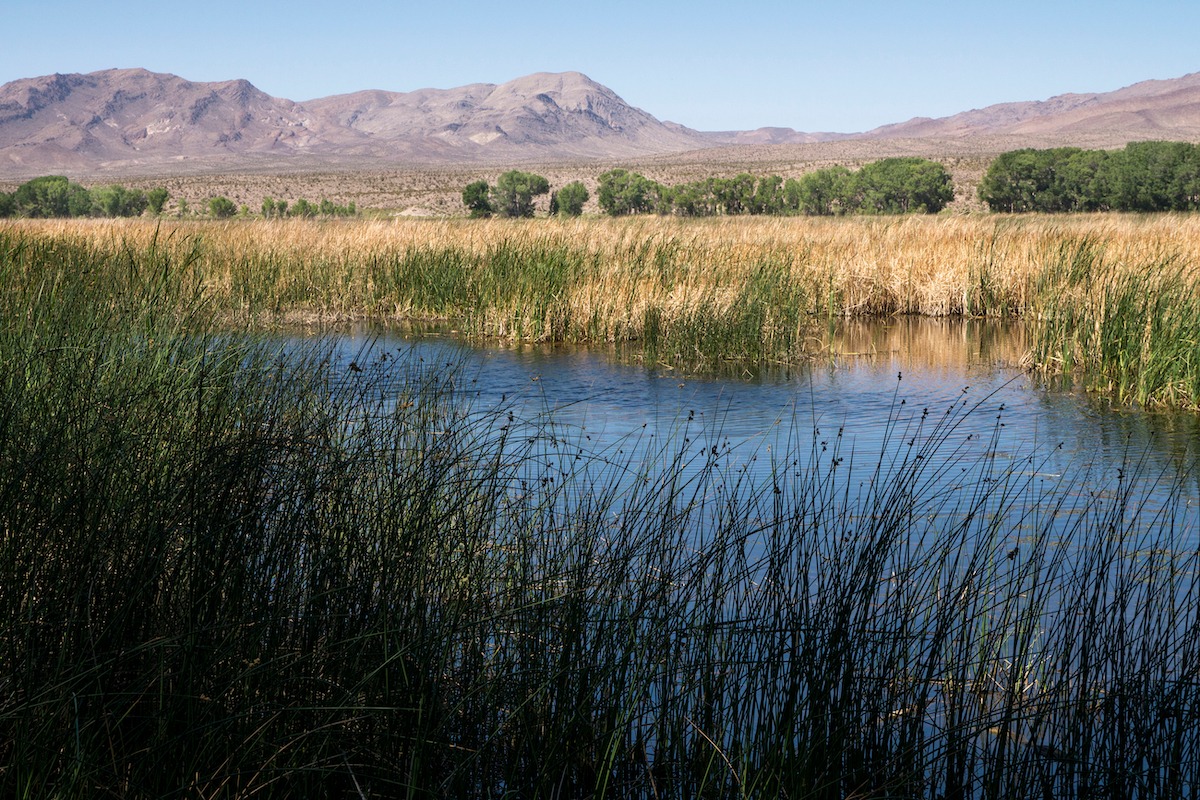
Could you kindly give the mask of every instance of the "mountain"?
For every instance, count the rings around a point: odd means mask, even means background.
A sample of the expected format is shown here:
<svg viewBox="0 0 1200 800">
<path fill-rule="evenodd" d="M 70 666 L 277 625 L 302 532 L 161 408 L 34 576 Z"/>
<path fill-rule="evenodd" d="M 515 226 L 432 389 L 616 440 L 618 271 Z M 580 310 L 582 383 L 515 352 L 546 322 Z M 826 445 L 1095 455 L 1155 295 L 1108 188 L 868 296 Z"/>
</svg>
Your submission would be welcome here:
<svg viewBox="0 0 1200 800">
<path fill-rule="evenodd" d="M 460 151 L 473 152 L 483 147 L 508 152 L 518 149 L 553 151 L 555 155 L 591 157 L 671 152 L 699 147 L 704 140 L 694 131 L 663 124 L 646 112 L 629 105 L 609 89 L 576 72 L 558 73 L 537 73 L 499 85 L 478 84 L 447 90 L 427 89 L 406 93 L 367 91 L 310 101 L 304 105 L 318 118 L 379 141 L 438 142 Z"/>
<path fill-rule="evenodd" d="M 667 126 L 580 73 L 536 74 L 498 85 L 478 84 L 447 90 L 427 89 L 406 93 L 366 91 L 298 103 L 269 96 L 243 80 L 204 84 L 139 69 L 115 69 L 87 74 L 57 75 L 15 81 L 0 87 L 0 174 L 38 174 L 50 171 L 98 171 L 160 166 L 188 171 L 198 169 L 336 165 L 374 159 L 394 164 L 621 157 L 676 152 L 707 145 L 705 137 L 681 126 Z"/>
<path fill-rule="evenodd" d="M 189 159 L 286 149 L 298 151 L 321 144 L 322 138 L 298 104 L 268 96 L 243 79 L 217 83 L 194 83 L 172 75 L 154 74 L 141 69 L 111 70 L 84 75 L 56 75 L 13 82 L 0 87 L 0 163 L 5 170 L 100 169 L 115 161 L 132 163 L 185 161 Z"/>
<path fill-rule="evenodd" d="M 304 170 L 343 167 L 393 167 L 414 164 L 512 164 L 589 159 L 609 161 L 726 148 L 730 154 L 841 142 L 927 143 L 923 147 L 951 151 L 969 142 L 990 151 L 1029 145 L 1073 144 L 1112 148 L 1137 139 L 1200 139 L 1200 72 L 1171 80 L 1148 81 L 1108 93 L 1062 95 L 1042 101 L 999 104 L 938 119 L 916 118 L 863 133 L 804 133 L 780 126 L 747 131 L 701 132 L 676 123 L 664 122 L 626 103 L 610 89 L 577 72 L 532 74 L 509 82 L 407 92 L 364 91 L 300 102 L 271 97 L 244 80 L 204 83 L 138 69 L 115 69 L 87 74 L 57 75 L 19 80 L 0 86 L 0 180 L 64 171 L 75 176 L 121 173 Z"/>
<path fill-rule="evenodd" d="M 993 136 L 1056 137 L 1066 142 L 1107 140 L 1114 146 L 1133 140 L 1157 139 L 1194 140 L 1200 138 L 1200 73 L 1193 73 L 1176 79 L 1144 81 L 1112 92 L 1087 94 L 1064 94 L 1042 101 L 997 104 L 939 119 L 915 118 L 905 122 L 880 127 L 866 133 L 863 138 L 884 139 L 907 138 L 951 138 Z"/>
</svg>

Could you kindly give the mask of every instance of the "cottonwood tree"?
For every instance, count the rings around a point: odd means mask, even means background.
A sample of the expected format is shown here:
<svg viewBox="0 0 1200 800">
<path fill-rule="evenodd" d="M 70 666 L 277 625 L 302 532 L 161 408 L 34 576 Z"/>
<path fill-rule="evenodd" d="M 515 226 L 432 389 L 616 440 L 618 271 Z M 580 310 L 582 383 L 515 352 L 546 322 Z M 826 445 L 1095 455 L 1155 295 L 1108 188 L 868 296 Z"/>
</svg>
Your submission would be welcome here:
<svg viewBox="0 0 1200 800">
<path fill-rule="evenodd" d="M 589 194 L 583 183 L 576 181 L 565 185 L 555 194 L 556 210 L 559 215 L 569 217 L 576 217 L 581 215 L 585 204 L 589 198 Z"/>
<path fill-rule="evenodd" d="M 146 196 L 149 209 L 156 215 L 161 214 L 166 203 L 170 196 L 168 190 L 162 187 L 156 187 L 148 192 Z"/>
<path fill-rule="evenodd" d="M 226 218 L 233 217 L 237 212 L 237 206 L 230 200 L 222 195 L 209 199 L 208 207 L 210 215 L 217 218 Z"/>
<path fill-rule="evenodd" d="M 602 211 L 614 216 L 649 212 L 655 209 L 659 200 L 664 194 L 661 186 L 639 174 L 622 169 L 615 169 L 602 174 L 599 179 L 597 200 Z"/>
<path fill-rule="evenodd" d="M 471 182 L 463 189 L 462 198 L 463 203 L 469 211 L 471 217 L 476 218 L 489 217 L 495 212 L 490 199 L 490 188 L 487 182 L 483 180 Z"/>
<path fill-rule="evenodd" d="M 510 170 L 500 176 L 491 192 L 493 208 L 500 216 L 517 218 L 524 217 L 532 217 L 534 213 L 534 198 L 549 192 L 549 184 L 546 178 L 538 175 L 517 170 Z"/>
</svg>

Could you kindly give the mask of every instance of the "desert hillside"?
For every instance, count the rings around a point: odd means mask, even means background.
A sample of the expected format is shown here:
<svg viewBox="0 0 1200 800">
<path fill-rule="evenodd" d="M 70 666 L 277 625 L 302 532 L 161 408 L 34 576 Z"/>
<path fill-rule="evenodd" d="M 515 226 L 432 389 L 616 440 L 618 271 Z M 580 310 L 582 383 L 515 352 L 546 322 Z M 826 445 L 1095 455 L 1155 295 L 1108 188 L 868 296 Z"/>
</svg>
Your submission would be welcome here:
<svg viewBox="0 0 1200 800">
<path fill-rule="evenodd" d="M 1045 100 L 995 105 L 939 119 L 913 119 L 861 133 L 806 133 L 779 126 L 748 131 L 703 132 L 660 119 L 623 101 L 614 91 L 577 72 L 533 74 L 504 83 L 399 92 L 369 90 L 299 102 L 269 96 L 244 80 L 204 83 L 141 69 L 114 69 L 87 74 L 55 75 L 19 80 L 0 86 L 0 182 L 61 171 L 80 179 L 127 176 L 346 171 L 552 163 L 679 159 L 701 164 L 775 162 L 817 163 L 827 158 L 859 160 L 875 153 L 951 156 L 993 154 L 1012 147 L 1070 144 L 1091 147 L 1118 147 L 1129 141 L 1151 139 L 1200 140 L 1200 72 L 1171 80 L 1154 80 L 1102 94 L 1067 94 Z"/>
</svg>

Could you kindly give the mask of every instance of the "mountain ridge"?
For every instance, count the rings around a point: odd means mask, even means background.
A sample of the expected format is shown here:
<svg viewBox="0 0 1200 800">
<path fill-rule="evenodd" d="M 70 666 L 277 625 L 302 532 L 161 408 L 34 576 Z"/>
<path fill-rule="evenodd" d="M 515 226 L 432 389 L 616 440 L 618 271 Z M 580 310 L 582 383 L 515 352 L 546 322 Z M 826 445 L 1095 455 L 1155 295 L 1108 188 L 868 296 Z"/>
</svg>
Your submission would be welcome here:
<svg viewBox="0 0 1200 800">
<path fill-rule="evenodd" d="M 704 132 L 658 118 L 625 102 L 616 92 L 578 72 L 534 73 L 499 84 L 477 83 L 451 89 L 428 88 L 405 92 L 371 89 L 298 102 L 268 95 L 244 79 L 197 83 L 173 74 L 128 68 L 20 79 L 0 86 L 0 177 L 11 178 L 54 171 L 93 174 L 151 168 L 188 170 L 314 168 L 346 166 L 526 163 L 551 160 L 613 160 L 676 154 L 725 147 L 764 147 L 846 141 L 1007 139 L 1109 147 L 1148 137 L 1200 140 L 1200 71 L 1177 78 L 1144 81 L 1111 92 L 1062 94 L 1043 100 L 997 104 L 936 119 L 918 117 L 859 133 L 807 133 L 780 126 L 746 131 Z"/>
</svg>

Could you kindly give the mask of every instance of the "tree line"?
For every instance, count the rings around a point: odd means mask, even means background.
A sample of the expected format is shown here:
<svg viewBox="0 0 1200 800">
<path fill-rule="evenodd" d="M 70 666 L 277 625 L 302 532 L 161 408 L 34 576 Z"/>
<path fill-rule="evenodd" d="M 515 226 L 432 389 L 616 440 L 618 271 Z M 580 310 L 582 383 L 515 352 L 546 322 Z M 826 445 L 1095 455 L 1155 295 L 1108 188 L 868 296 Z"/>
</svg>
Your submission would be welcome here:
<svg viewBox="0 0 1200 800">
<path fill-rule="evenodd" d="M 97 187 L 90 190 L 61 176 L 42 176 L 24 183 L 12 193 L 0 192 L 0 217 L 25 217 L 40 218 L 63 217 L 138 217 L 148 210 L 155 214 L 161 213 L 170 195 L 166 188 L 158 187 L 145 192 L 116 185 Z"/>
<path fill-rule="evenodd" d="M 51 218 L 94 217 L 137 217 L 148 211 L 155 215 L 162 214 L 170 195 L 166 188 L 159 187 L 146 191 L 131 189 L 118 185 L 103 186 L 89 189 L 62 176 L 51 175 L 35 178 L 23 184 L 11 193 L 0 192 L 0 217 Z M 302 198 L 289 205 L 288 201 L 267 197 L 262 201 L 261 212 L 264 218 L 302 217 L 352 217 L 358 214 L 356 204 L 339 205 L 325 198 L 315 203 Z M 209 199 L 201 210 L 216 218 L 251 215 L 250 207 L 243 205 L 239 207 L 227 197 L 219 196 Z M 189 214 L 188 202 L 181 197 L 177 202 L 179 216 Z"/>
<path fill-rule="evenodd" d="M 535 198 L 550 193 L 550 214 L 565 217 L 580 216 L 589 197 L 586 187 L 579 181 L 569 183 L 551 194 L 549 182 L 543 176 L 518 170 L 511 170 L 498 177 L 495 187 L 482 180 L 475 181 L 467 185 L 462 192 L 462 200 L 472 217 L 488 217 L 494 215 L 513 218 L 530 217 L 534 215 Z"/>
<path fill-rule="evenodd" d="M 1121 150 L 1109 151 L 1065 147 L 1041 150 L 1021 149 L 1003 153 L 992 162 L 979 185 L 979 197 L 994 212 L 1072 212 L 1105 211 L 1154 212 L 1197 210 L 1200 206 L 1200 146 L 1182 142 L 1151 141 L 1131 143 Z"/>
<path fill-rule="evenodd" d="M 817 215 L 938 213 L 955 197 L 951 177 L 941 164 L 923 158 L 888 158 L 865 165 L 857 171 L 837 166 L 785 180 L 777 175 L 759 177 L 746 173 L 729 178 L 712 177 L 699 181 L 668 186 L 626 169 L 613 169 L 598 176 L 597 202 L 602 212 L 614 216 L 651 213 L 663 215 L 694 216 L 781 214 Z M 463 188 L 463 203 L 473 216 L 532 217 L 535 197 L 550 192 L 545 177 L 514 170 L 501 175 L 494 187 L 480 179 Z M 575 181 L 550 194 L 550 214 L 578 217 L 590 196 L 582 183 Z"/>
</svg>

